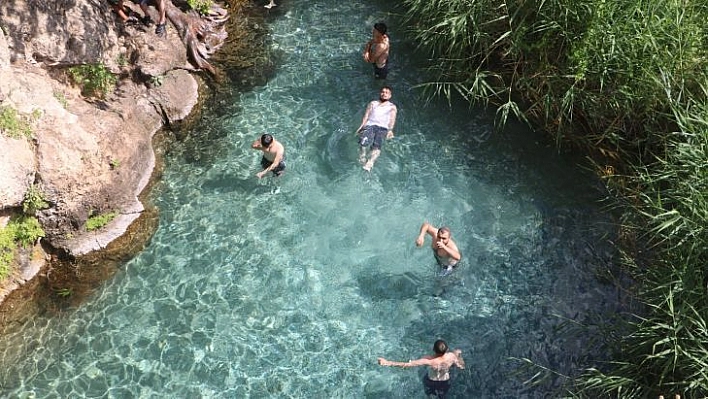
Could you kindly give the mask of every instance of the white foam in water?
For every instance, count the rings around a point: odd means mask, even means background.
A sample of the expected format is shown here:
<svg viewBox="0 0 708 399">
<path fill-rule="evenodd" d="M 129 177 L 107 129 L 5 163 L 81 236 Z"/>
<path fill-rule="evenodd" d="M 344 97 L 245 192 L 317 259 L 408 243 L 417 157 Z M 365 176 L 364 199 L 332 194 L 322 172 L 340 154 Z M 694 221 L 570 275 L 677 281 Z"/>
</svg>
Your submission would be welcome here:
<svg viewBox="0 0 708 399">
<path fill-rule="evenodd" d="M 556 328 L 563 320 L 555 316 L 583 318 L 592 310 L 612 306 L 593 274 L 596 261 L 585 250 L 588 244 L 600 249 L 605 228 L 587 177 L 573 172 L 574 166 L 528 138 L 533 134 L 520 127 L 495 135 L 486 114 L 458 104 L 450 108 L 445 101 L 424 102 L 414 85 L 421 82 L 424 63 L 410 52 L 414 44 L 405 42 L 404 28 L 391 24 L 392 68 L 388 81 L 399 109 L 396 138 L 385 145 L 382 156 L 369 174 L 358 163 L 354 130 L 360 123 L 366 103 L 376 97 L 381 83 L 373 80 L 371 66 L 362 62 L 360 53 L 375 21 L 391 19 L 378 3 L 313 0 L 278 4 L 283 16 L 272 21 L 273 40 L 283 62 L 267 85 L 224 101 L 239 102 L 232 112 L 206 110 L 204 126 L 195 126 L 193 138 L 169 152 L 163 185 L 156 197 L 162 223 L 149 246 L 84 305 L 57 318 L 43 319 L 6 338 L 2 351 L 1 384 L 4 396 L 45 398 L 56 397 L 352 397 L 421 398 L 420 370 L 384 368 L 375 364 L 378 356 L 405 361 L 428 353 L 438 337 L 464 352 L 469 369 L 455 374 L 450 397 L 543 397 L 549 387 L 526 387 L 511 373 L 517 365 L 509 357 L 527 357 L 566 373 L 580 356 L 576 347 Z M 464 257 L 460 268 L 442 278 L 432 256 L 428 236 L 424 248 L 416 248 L 414 242 L 423 221 L 450 226 Z M 281 179 L 255 179 L 261 157 L 249 145 L 266 130 L 286 145 L 288 171 Z"/>
</svg>

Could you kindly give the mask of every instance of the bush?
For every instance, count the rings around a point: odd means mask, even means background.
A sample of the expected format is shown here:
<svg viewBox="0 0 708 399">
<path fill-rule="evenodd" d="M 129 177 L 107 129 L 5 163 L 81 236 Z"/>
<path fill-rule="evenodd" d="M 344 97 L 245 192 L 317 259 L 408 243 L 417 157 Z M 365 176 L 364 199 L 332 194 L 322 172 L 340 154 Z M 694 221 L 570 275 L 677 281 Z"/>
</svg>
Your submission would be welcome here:
<svg viewBox="0 0 708 399">
<path fill-rule="evenodd" d="M 8 223 L 8 227 L 11 228 L 14 234 L 14 241 L 23 246 L 27 246 L 32 245 L 36 242 L 38 238 L 46 236 L 37 218 L 33 216 L 22 215 L 11 219 L 10 223 Z"/>
<path fill-rule="evenodd" d="M 87 231 L 93 231 L 102 228 L 110 222 L 117 216 L 117 212 L 110 212 L 108 213 L 102 214 L 90 217 L 86 222 L 85 226 Z"/>
<path fill-rule="evenodd" d="M 0 280 L 5 279 L 10 273 L 12 263 L 14 259 L 15 251 L 14 232 L 12 228 L 10 226 L 0 229 Z"/>
<path fill-rule="evenodd" d="M 24 200 L 22 204 L 24 212 L 29 215 L 33 215 L 39 210 L 49 207 L 49 204 L 45 201 L 44 194 L 38 186 L 33 184 L 30 187 L 25 195 Z"/>
<path fill-rule="evenodd" d="M 211 9 L 213 3 L 212 0 L 187 0 L 187 4 L 188 4 L 190 8 L 196 11 L 202 15 L 207 15 Z"/>
<path fill-rule="evenodd" d="M 17 139 L 23 137 L 32 138 L 32 130 L 29 123 L 25 117 L 24 117 L 13 108 L 8 106 L 0 107 L 0 132 L 8 137 Z"/>
<path fill-rule="evenodd" d="M 71 67 L 67 70 L 73 81 L 81 87 L 83 96 L 103 98 L 114 89 L 117 79 L 104 65 L 100 64 L 88 64 Z"/>
</svg>

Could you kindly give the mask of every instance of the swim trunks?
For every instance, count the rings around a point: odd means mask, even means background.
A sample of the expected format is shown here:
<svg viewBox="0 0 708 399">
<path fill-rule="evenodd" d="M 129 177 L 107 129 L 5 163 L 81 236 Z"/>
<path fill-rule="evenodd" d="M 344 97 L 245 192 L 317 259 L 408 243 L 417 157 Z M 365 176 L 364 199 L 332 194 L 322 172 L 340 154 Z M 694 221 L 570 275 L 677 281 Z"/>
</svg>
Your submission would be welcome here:
<svg viewBox="0 0 708 399">
<path fill-rule="evenodd" d="M 450 387 L 450 380 L 438 381 L 434 381 L 429 378 L 426 374 L 423 379 L 424 387 L 426 395 L 433 395 L 440 399 L 444 398 L 448 391 Z"/>
<path fill-rule="evenodd" d="M 272 169 L 272 173 L 276 176 L 279 176 L 283 174 L 285 170 L 286 165 L 284 159 L 280 161 L 280 162 L 276 168 Z M 270 167 L 273 163 L 274 162 L 270 161 L 264 157 L 262 157 L 261 161 L 261 165 L 263 169 Z"/>
<path fill-rule="evenodd" d="M 438 255 L 436 249 L 432 249 L 435 258 L 439 266 L 444 269 L 455 268 L 456 268 L 459 262 L 451 258 L 449 258 Z"/>
<path fill-rule="evenodd" d="M 379 126 L 369 125 L 364 127 L 359 139 L 359 146 L 364 147 L 371 146 L 372 149 L 380 149 L 386 136 L 388 132 L 388 128 Z"/>
<path fill-rule="evenodd" d="M 381 68 L 380 68 L 375 64 L 373 64 L 374 70 L 374 75 L 376 79 L 386 79 L 388 72 L 389 66 L 388 62 Z"/>
</svg>

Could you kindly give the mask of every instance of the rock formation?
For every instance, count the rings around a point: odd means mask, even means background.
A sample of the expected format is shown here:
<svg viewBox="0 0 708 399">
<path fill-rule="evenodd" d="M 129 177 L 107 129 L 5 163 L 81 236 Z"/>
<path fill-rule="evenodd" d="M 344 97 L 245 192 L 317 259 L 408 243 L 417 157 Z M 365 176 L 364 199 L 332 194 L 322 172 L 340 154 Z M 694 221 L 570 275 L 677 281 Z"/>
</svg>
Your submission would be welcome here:
<svg viewBox="0 0 708 399">
<path fill-rule="evenodd" d="M 216 5 L 206 17 L 185 9 L 186 4 L 167 2 L 168 29 L 165 37 L 159 37 L 141 24 L 126 26 L 120 23 L 106 0 L 3 0 L 0 4 L 0 106 L 15 110 L 32 130 L 27 136 L 13 137 L 0 133 L 0 228 L 6 221 L 6 216 L 21 209 L 24 197 L 30 187 L 39 188 L 50 207 L 36 213 L 46 233 L 46 242 L 70 255 L 80 255 L 104 247 L 127 228 L 144 209 L 137 197 L 149 181 L 155 162 L 151 139 L 162 126 L 176 123 L 186 117 L 199 99 L 199 76 L 188 71 L 202 70 L 215 71 L 206 59 L 226 38 L 223 24 L 227 17 L 225 11 Z M 67 69 L 79 65 L 102 65 L 119 78 L 115 90 L 109 90 L 103 98 L 85 98 L 68 77 Z M 85 225 L 91 215 L 116 214 L 110 225 L 95 232 L 87 232 Z M 126 1 L 125 5 L 141 12 L 133 3 Z M 152 18 L 156 21 L 156 10 L 151 7 Z"/>
</svg>

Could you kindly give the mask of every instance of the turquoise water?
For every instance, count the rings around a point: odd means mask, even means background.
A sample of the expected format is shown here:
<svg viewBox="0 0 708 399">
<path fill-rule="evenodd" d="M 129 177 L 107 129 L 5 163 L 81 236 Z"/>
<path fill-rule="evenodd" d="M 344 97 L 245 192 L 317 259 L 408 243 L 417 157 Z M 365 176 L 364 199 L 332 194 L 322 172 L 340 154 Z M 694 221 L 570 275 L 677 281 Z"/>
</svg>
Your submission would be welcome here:
<svg viewBox="0 0 708 399">
<path fill-rule="evenodd" d="M 521 125 L 493 134 L 489 115 L 462 105 L 423 101 L 414 85 L 423 81 L 422 61 L 411 55 L 412 45 L 392 26 L 392 70 L 388 80 L 400 112 L 395 139 L 387 143 L 371 174 L 358 165 L 354 129 L 359 126 L 366 103 L 376 97 L 381 83 L 372 80 L 370 66 L 361 62 L 360 52 L 374 22 L 390 18 L 380 4 L 372 1 L 332 5 L 324 0 L 283 3 L 271 25 L 277 69 L 266 85 L 245 93 L 222 94 L 186 139 L 168 151 L 164 175 L 152 198 L 160 210 L 160 225 L 149 246 L 81 306 L 54 318 L 39 318 L 3 340 L 0 379 L 4 397 L 189 398 L 423 398 L 419 370 L 379 367 L 377 356 L 402 361 L 430 353 L 433 342 L 440 337 L 463 352 L 468 369 L 454 373 L 450 398 L 544 398 L 562 379 L 535 388 L 521 384 L 530 374 L 513 374 L 523 357 L 564 373 L 581 366 L 593 339 L 559 327 L 568 320 L 582 321 L 595 313 L 614 309 L 612 290 L 598 282 L 596 275 L 610 255 L 603 243 L 610 228 L 599 204 L 592 177 L 581 172 L 571 157 L 562 158 Z M 463 265 L 450 276 L 440 277 L 429 247 L 415 248 L 414 241 L 422 221 L 449 225 L 463 254 Z M 284 178 L 257 180 L 260 156 L 249 144 L 266 131 L 286 145 L 288 169 Z"/>
</svg>

